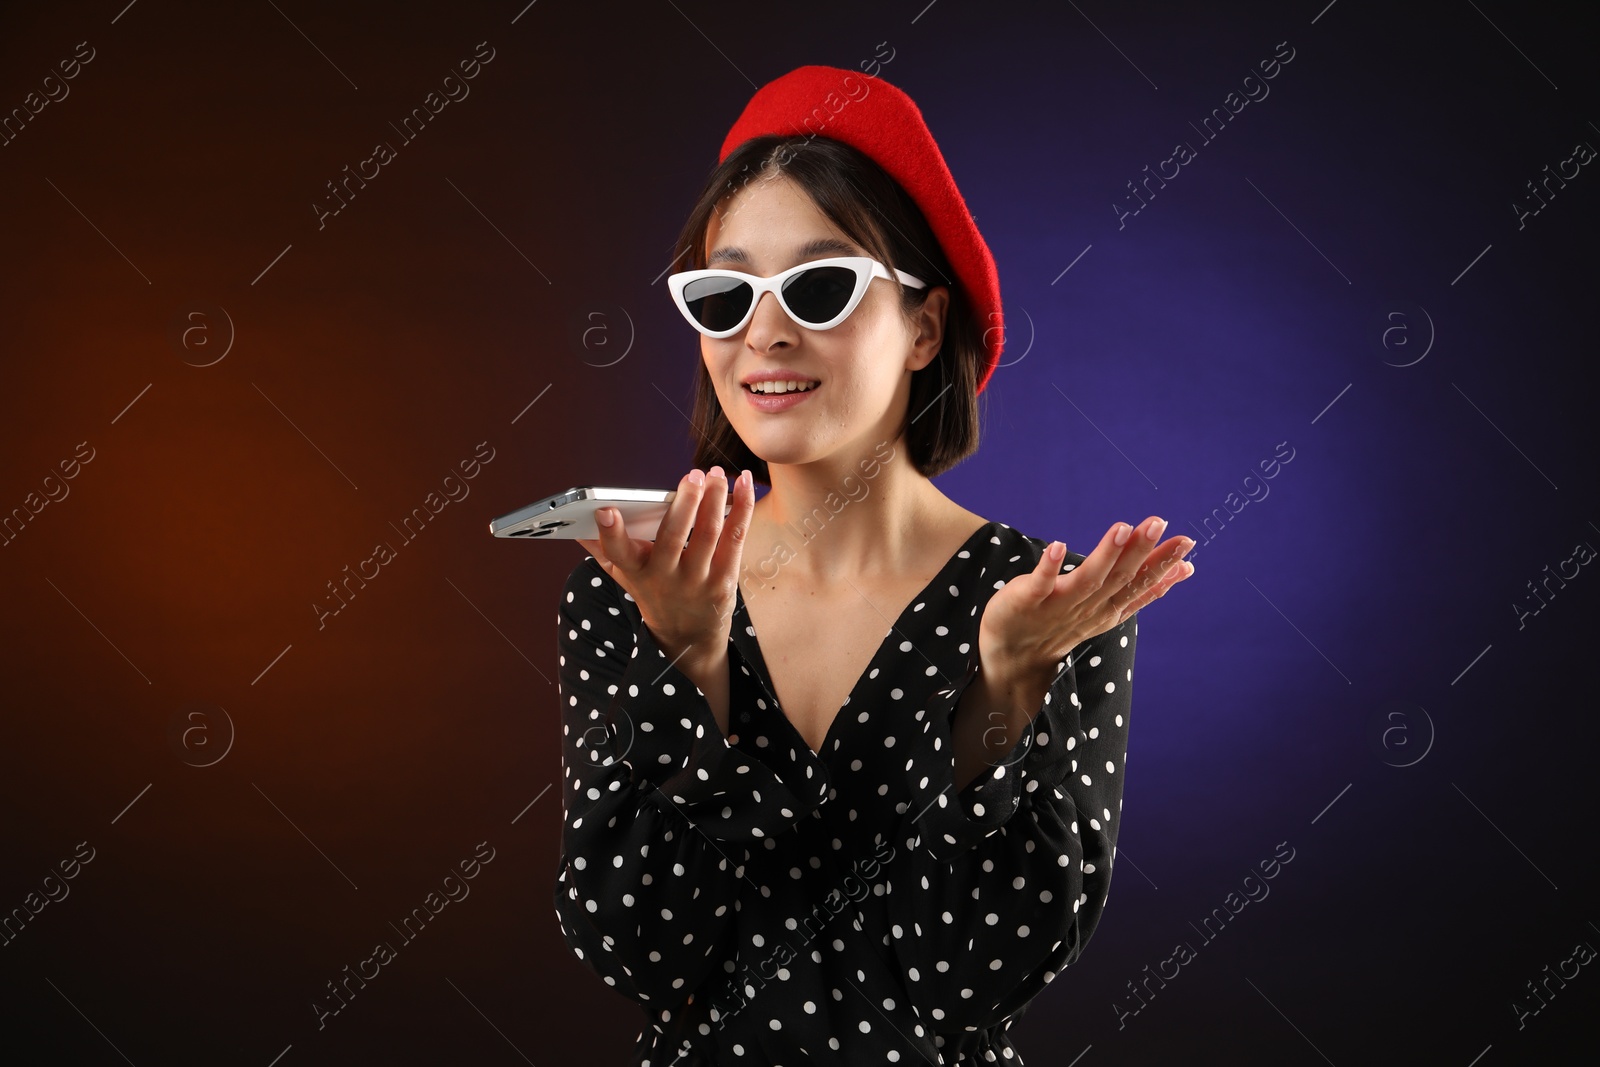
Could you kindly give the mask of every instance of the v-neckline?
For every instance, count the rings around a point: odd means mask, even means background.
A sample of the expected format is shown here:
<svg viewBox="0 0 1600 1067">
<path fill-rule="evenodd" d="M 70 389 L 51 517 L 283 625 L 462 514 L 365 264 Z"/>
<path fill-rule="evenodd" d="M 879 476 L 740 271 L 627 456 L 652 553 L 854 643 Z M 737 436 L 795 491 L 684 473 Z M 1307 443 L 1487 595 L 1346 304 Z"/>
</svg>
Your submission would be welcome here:
<svg viewBox="0 0 1600 1067">
<path fill-rule="evenodd" d="M 845 717 L 841 713 L 870 677 L 891 638 L 900 631 L 906 619 L 958 562 L 964 562 L 962 554 L 969 551 L 982 535 L 1000 525 L 997 520 L 989 520 L 973 531 L 945 562 L 938 571 L 907 603 L 886 633 L 835 713 L 819 749 L 813 750 L 779 703 L 757 634 L 744 632 L 744 625 L 754 629 L 741 590 L 736 585 L 736 609 L 731 634 L 745 660 L 755 668 L 758 681 L 771 701 L 776 714 L 800 742 L 800 746 L 819 760 L 826 760 L 830 743 Z M 741 614 L 745 621 L 742 626 L 738 620 Z"/>
</svg>

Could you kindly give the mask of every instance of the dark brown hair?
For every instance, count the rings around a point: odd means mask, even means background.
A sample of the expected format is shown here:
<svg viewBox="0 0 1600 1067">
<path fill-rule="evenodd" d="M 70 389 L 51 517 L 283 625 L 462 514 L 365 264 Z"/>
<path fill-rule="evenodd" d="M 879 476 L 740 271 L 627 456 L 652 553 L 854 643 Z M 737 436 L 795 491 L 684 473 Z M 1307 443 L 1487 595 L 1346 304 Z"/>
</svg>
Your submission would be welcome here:
<svg viewBox="0 0 1600 1067">
<path fill-rule="evenodd" d="M 706 236 L 713 213 L 751 181 L 773 172 L 797 182 L 824 215 L 873 258 L 927 282 L 923 290 L 901 285 L 901 310 L 908 318 L 917 312 L 934 286 L 945 285 L 949 291 L 943 340 L 935 359 L 913 374 L 904 431 L 912 465 L 927 478 L 946 472 L 978 449 L 979 433 L 976 386 L 984 353 L 984 330 L 923 214 L 903 188 L 872 159 L 850 145 L 826 137 L 769 135 L 744 141 L 712 172 L 677 241 L 673 268 L 679 272 L 705 268 Z M 725 416 L 703 361 L 698 358 L 691 433 L 696 468 L 722 463 L 730 475 L 749 468 L 755 481 L 770 485 L 766 463 L 743 443 Z"/>
</svg>

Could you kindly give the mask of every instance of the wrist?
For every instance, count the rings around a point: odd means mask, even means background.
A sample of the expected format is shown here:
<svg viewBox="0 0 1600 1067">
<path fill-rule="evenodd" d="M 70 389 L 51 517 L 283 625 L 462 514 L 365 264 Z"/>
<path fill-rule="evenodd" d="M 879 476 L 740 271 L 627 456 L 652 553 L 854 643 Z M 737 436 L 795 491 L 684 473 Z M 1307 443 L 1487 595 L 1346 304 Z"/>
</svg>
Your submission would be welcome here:
<svg viewBox="0 0 1600 1067">
<path fill-rule="evenodd" d="M 972 706 L 982 709 L 983 729 L 981 745 L 989 762 L 1011 751 L 1030 729 L 1054 678 L 1054 671 L 1033 670 L 1016 664 L 982 658 L 969 690 Z"/>
<path fill-rule="evenodd" d="M 977 676 L 996 696 L 1029 695 L 1037 693 L 1039 699 L 1028 705 L 1030 713 L 1042 702 L 1043 696 L 1058 673 L 1060 660 L 1053 660 L 1043 664 L 1022 657 L 984 650 L 980 641 L 979 666 Z"/>
<path fill-rule="evenodd" d="M 656 647 L 668 661 L 681 670 L 704 662 L 712 658 L 708 653 L 707 642 L 688 640 L 662 631 L 641 617 L 641 624 Z"/>
<path fill-rule="evenodd" d="M 698 683 L 708 677 L 713 677 L 720 672 L 726 672 L 728 663 L 728 653 L 726 645 L 711 647 L 708 642 L 701 641 L 687 646 L 674 662 L 678 669 Z"/>
</svg>

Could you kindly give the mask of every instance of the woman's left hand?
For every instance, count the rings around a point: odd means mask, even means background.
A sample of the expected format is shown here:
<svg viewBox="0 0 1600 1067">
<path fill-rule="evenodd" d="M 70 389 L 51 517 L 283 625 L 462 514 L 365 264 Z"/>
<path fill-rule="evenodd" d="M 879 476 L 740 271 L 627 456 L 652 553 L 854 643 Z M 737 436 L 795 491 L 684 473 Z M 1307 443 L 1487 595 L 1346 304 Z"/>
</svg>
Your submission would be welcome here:
<svg viewBox="0 0 1600 1067">
<path fill-rule="evenodd" d="M 1156 545 L 1167 524 L 1154 515 L 1134 529 L 1118 521 L 1108 530 L 1097 547 L 1069 573 L 1059 573 L 1066 547 L 1059 558 L 1053 558 L 1054 541 L 1047 547 L 1034 571 L 1011 579 L 988 600 L 980 625 L 979 648 L 983 663 L 1016 671 L 1020 678 L 1052 671 L 1078 644 L 1111 629 L 1194 573 L 1194 564 L 1180 561 L 1196 542 L 1182 535 Z M 1116 543 L 1123 531 L 1128 531 L 1125 544 Z"/>
</svg>

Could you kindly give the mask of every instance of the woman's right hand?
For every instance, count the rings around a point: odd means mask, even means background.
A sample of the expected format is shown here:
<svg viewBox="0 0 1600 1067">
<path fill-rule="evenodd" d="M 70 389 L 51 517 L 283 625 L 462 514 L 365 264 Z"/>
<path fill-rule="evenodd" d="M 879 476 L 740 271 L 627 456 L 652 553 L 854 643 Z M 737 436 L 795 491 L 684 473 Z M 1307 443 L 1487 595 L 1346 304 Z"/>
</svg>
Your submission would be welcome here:
<svg viewBox="0 0 1600 1067">
<path fill-rule="evenodd" d="M 631 597 L 659 647 L 672 660 L 709 660 L 725 650 L 730 634 L 743 549 L 753 514 L 755 496 L 751 474 L 744 471 L 732 489 L 733 508 L 724 519 L 730 489 L 720 466 L 713 466 L 697 484 L 698 469 L 682 478 L 653 541 L 629 538 L 621 514 L 614 508 L 599 509 L 615 517 L 610 528 L 600 522 L 600 541 L 577 540 Z"/>
</svg>

